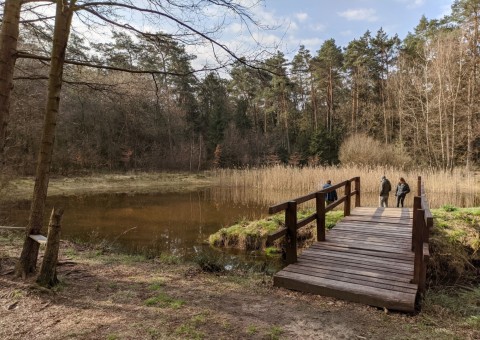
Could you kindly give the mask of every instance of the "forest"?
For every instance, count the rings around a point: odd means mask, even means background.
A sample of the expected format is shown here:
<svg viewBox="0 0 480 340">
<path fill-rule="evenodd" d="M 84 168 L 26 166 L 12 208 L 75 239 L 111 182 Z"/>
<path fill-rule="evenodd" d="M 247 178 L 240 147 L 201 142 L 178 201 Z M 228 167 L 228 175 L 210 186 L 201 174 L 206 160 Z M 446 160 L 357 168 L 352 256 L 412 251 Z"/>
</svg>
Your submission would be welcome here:
<svg viewBox="0 0 480 340">
<path fill-rule="evenodd" d="M 290 61 L 280 50 L 263 60 L 248 63 L 241 57 L 225 69 L 198 72 L 192 65 L 195 55 L 188 53 L 182 41 L 166 33 L 144 34 L 114 28 L 111 41 L 92 43 L 73 31 L 70 35 L 65 67 L 51 171 L 60 174 L 85 171 L 160 170 L 198 170 L 219 167 L 240 167 L 276 164 L 321 165 L 344 163 L 358 155 L 357 163 L 403 166 L 410 165 L 447 170 L 457 167 L 474 168 L 478 161 L 480 145 L 479 104 L 479 2 L 462 0 L 454 2 L 451 15 L 440 20 L 421 17 L 416 27 L 402 40 L 396 35 L 390 36 L 380 27 L 377 32 L 366 32 L 343 47 L 337 45 L 334 39 L 325 40 L 315 52 L 301 46 Z M 5 122 L 4 165 L 13 172 L 25 175 L 34 175 L 42 128 L 49 68 L 45 52 L 51 49 L 53 27 L 45 20 L 24 20 L 21 25 L 10 112 Z M 366 153 L 358 154 L 354 145 L 370 145 Z M 371 150 L 388 153 L 395 157 L 373 157 Z M 88 62 L 102 67 L 85 67 Z M 159 74 L 150 70 L 163 70 Z"/>
</svg>

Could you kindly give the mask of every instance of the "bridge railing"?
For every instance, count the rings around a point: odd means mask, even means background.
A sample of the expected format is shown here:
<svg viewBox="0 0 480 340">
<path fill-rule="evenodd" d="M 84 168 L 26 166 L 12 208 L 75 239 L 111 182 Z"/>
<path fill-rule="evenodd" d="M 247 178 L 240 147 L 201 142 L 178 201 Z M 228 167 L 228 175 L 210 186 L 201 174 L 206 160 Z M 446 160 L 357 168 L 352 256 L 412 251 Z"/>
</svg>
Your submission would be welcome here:
<svg viewBox="0 0 480 340">
<path fill-rule="evenodd" d="M 421 177 L 419 175 L 417 185 L 417 194 L 414 198 L 412 234 L 412 244 L 411 249 L 415 252 L 414 265 L 414 276 L 412 282 L 418 284 L 420 293 L 424 293 L 426 286 L 426 278 L 427 264 L 430 256 L 429 251 L 429 239 L 430 231 L 433 226 L 433 217 L 429 207 Z"/>
<path fill-rule="evenodd" d="M 344 202 L 344 215 L 349 217 L 351 208 L 351 196 L 355 196 L 355 207 L 360 207 L 360 177 L 355 177 L 325 189 L 314 192 L 298 198 L 269 207 L 269 214 L 274 214 L 285 210 L 285 227 L 284 227 L 269 235 L 267 239 L 267 244 L 270 244 L 277 239 L 282 237 L 286 237 L 286 261 L 288 265 L 297 262 L 297 230 L 316 220 L 317 230 L 317 241 L 325 241 L 326 234 L 325 231 L 325 214 Z M 297 211 L 298 205 L 315 199 L 316 212 L 311 215 L 299 221 L 297 219 Z M 344 195 L 334 202 L 325 206 L 325 194 L 343 187 L 345 188 Z M 354 183 L 354 189 L 352 192 L 352 183 Z"/>
</svg>

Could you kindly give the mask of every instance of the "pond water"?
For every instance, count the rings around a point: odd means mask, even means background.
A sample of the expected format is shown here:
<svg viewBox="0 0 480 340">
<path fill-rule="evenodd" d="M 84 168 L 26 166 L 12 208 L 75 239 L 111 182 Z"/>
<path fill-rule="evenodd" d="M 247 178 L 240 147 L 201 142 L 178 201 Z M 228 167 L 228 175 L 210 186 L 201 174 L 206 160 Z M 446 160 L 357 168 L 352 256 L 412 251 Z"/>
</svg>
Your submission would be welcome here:
<svg viewBox="0 0 480 340">
<path fill-rule="evenodd" d="M 78 197 L 52 197 L 48 199 L 47 208 L 48 213 L 54 205 L 64 207 L 65 211 L 62 224 L 62 238 L 71 240 L 97 243 L 102 241 L 107 245 L 125 252 L 156 255 L 167 254 L 186 258 L 210 248 L 205 244 L 209 235 L 242 219 L 252 220 L 267 216 L 268 206 L 303 195 L 289 191 L 268 192 L 255 189 L 220 187 L 212 187 L 189 193 L 139 194 L 135 195 L 115 194 L 90 195 Z M 27 225 L 30 201 L 21 201 L 0 207 L 0 224 L 23 226 Z M 449 202 L 458 206 L 464 206 L 463 202 L 478 202 L 478 197 L 466 197 L 462 196 L 446 198 L 441 195 L 430 204 L 433 209 Z M 376 206 L 378 202 L 378 195 L 371 193 L 362 194 L 362 206 Z M 226 249 L 223 253 L 242 257 L 251 256 L 258 257 L 258 254 L 247 254 Z M 413 195 L 409 194 L 405 203 L 407 207 L 412 205 Z M 395 204 L 393 194 L 390 198 L 390 207 Z M 344 193 L 340 190 L 339 197 Z M 343 204 L 338 207 L 343 210 Z"/>
<path fill-rule="evenodd" d="M 213 198 L 211 189 L 205 189 L 200 191 L 188 193 L 142 194 L 137 195 L 117 194 L 106 194 L 77 197 L 52 197 L 48 199 L 47 211 L 51 211 L 53 206 L 61 206 L 65 208 L 62 224 L 62 238 L 71 240 L 89 242 L 103 242 L 129 253 L 146 253 L 158 255 L 164 253 L 184 257 L 191 255 L 199 250 L 206 242 L 210 234 L 241 219 L 258 219 L 267 215 L 267 206 L 260 204 L 247 204 L 228 201 L 219 202 Z M 1 208 L 0 218 L 10 225 L 26 226 L 28 219 L 30 201 L 22 201 Z"/>
</svg>

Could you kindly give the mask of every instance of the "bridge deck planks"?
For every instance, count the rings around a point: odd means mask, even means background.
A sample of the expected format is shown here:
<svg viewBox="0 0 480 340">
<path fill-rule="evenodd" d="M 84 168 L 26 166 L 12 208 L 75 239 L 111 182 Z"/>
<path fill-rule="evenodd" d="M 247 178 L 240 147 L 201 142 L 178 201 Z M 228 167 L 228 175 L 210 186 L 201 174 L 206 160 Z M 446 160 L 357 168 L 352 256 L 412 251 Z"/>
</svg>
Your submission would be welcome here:
<svg viewBox="0 0 480 340">
<path fill-rule="evenodd" d="M 316 242 L 302 253 L 295 264 L 291 264 L 274 275 L 274 286 L 338 298 L 380 307 L 409 312 L 413 312 L 415 308 L 415 300 L 418 289 L 418 285 L 410 283 L 413 277 L 414 255 L 411 249 L 412 211 L 408 208 L 372 208 L 362 207 L 353 209 L 350 216 L 346 217 L 327 233 L 326 242 Z"/>
</svg>

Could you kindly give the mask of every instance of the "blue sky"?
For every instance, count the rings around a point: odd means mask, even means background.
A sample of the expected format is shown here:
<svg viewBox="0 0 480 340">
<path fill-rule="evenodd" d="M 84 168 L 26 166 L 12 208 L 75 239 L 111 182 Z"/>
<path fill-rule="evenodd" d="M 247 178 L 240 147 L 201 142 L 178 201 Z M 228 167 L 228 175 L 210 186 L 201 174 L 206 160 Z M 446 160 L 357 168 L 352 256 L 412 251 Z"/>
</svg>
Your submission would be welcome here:
<svg viewBox="0 0 480 340">
<path fill-rule="evenodd" d="M 264 24 L 281 26 L 278 30 L 265 32 L 262 34 L 262 42 L 266 43 L 281 42 L 278 47 L 289 57 L 298 50 L 298 45 L 303 44 L 314 54 L 325 40 L 334 38 L 338 45 L 345 46 L 352 40 L 359 37 L 368 29 L 374 33 L 381 27 L 390 35 L 398 34 L 401 39 L 417 25 L 422 15 L 430 19 L 440 18 L 449 13 L 453 0 L 265 0 L 262 6 L 255 8 L 254 13 Z"/>
</svg>

